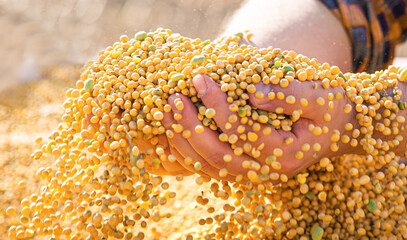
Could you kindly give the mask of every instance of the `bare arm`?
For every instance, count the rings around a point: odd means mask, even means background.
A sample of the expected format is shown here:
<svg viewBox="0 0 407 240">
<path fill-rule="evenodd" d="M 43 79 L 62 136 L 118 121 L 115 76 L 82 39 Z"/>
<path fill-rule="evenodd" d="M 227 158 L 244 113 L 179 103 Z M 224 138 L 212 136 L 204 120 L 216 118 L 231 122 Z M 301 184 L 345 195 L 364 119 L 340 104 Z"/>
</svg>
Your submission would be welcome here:
<svg viewBox="0 0 407 240">
<path fill-rule="evenodd" d="M 271 46 L 285 50 L 293 50 L 310 58 L 316 58 L 321 62 L 327 62 L 332 65 L 338 65 L 343 72 L 347 72 L 351 71 L 352 58 L 351 53 L 351 44 L 342 24 L 323 3 L 317 0 L 248 0 L 234 15 L 230 20 L 225 30 L 225 35 L 243 31 L 244 30 L 249 30 L 254 34 L 251 40 L 251 44 L 261 48 Z"/>
</svg>

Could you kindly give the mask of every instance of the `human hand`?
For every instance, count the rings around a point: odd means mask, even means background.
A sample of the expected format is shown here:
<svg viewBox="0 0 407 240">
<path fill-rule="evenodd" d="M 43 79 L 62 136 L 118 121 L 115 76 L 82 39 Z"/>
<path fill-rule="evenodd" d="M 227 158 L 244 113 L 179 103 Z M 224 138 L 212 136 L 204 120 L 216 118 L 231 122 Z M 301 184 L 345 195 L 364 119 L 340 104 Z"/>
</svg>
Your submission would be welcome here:
<svg viewBox="0 0 407 240">
<path fill-rule="evenodd" d="M 303 81 L 295 80 L 284 88 L 279 85 L 259 83 L 255 85 L 257 91 L 264 94 L 249 93 L 249 100 L 252 106 L 258 109 L 274 112 L 279 111 L 285 115 L 301 114 L 300 118 L 294 122 L 289 130 L 276 129 L 268 124 L 259 124 L 260 128 L 255 130 L 246 124 L 240 124 L 242 118 L 235 112 L 230 110 L 230 105 L 227 101 L 227 96 L 213 80 L 205 75 L 198 75 L 193 78 L 193 83 L 206 108 L 213 108 L 216 112 L 214 119 L 217 125 L 228 137 L 237 136 L 238 141 L 231 143 L 221 141 L 217 132 L 205 127 L 203 133 L 196 133 L 194 129 L 203 123 L 197 118 L 197 110 L 191 101 L 186 97 L 180 94 L 175 94 L 168 99 L 173 111 L 184 116 L 179 120 L 174 120 L 171 114 L 165 114 L 163 125 L 168 129 L 175 124 L 181 124 L 184 130 L 189 130 L 191 134 L 188 138 L 184 138 L 181 133 L 176 133 L 168 141 L 183 156 L 189 156 L 195 161 L 199 161 L 206 174 L 218 179 L 225 179 L 219 176 L 227 172 L 226 179 L 234 179 L 238 176 L 256 182 L 261 182 L 261 177 L 274 172 L 291 176 L 297 173 L 323 158 L 353 152 L 352 148 L 346 148 L 341 140 L 345 124 L 349 123 L 355 126 L 356 122 L 353 110 L 348 114 L 344 113 L 345 105 L 348 109 L 353 103 L 346 97 L 343 87 L 332 87 L 324 88 L 321 81 Z M 175 99 L 180 99 L 184 105 L 184 110 L 178 111 L 174 104 Z M 238 120 L 232 123 L 228 120 L 230 115 L 236 115 Z M 251 134 L 250 140 L 243 141 L 239 136 Z M 233 161 L 224 161 L 224 155 L 232 157 Z M 278 95 L 280 99 L 269 100 L 268 96 L 273 99 L 272 95 Z M 237 151 L 231 150 L 231 145 L 240 149 Z M 281 98 L 282 92 L 286 98 Z M 257 97 L 264 95 L 262 99 Z M 225 169 L 219 175 L 221 169 Z"/>
</svg>

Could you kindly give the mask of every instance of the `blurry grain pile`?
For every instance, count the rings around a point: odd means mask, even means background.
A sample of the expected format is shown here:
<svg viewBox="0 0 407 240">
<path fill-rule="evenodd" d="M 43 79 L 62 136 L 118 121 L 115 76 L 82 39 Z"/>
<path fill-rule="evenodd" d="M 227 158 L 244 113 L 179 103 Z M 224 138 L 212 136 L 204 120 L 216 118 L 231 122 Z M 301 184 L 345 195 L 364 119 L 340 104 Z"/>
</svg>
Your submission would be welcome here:
<svg viewBox="0 0 407 240">
<path fill-rule="evenodd" d="M 371 238 L 398 239 L 407 237 L 406 192 L 406 166 L 392 150 L 404 139 L 399 133 L 405 130 L 405 119 L 401 114 L 407 104 L 401 100 L 402 92 L 397 89 L 397 82 L 407 79 L 407 70 L 394 67 L 371 74 L 342 74 L 338 67 L 319 63 L 295 52 L 272 48 L 262 49 L 237 45 L 243 34 L 222 38 L 213 42 L 187 38 L 163 29 L 153 32 L 138 32 L 133 39 L 123 35 L 118 42 L 100 53 L 97 59 L 86 65 L 75 87 L 67 90 L 64 104 L 65 112 L 56 130 L 47 138 L 38 138 L 37 142 L 42 144 L 31 156 L 32 161 L 55 159 L 54 163 L 40 168 L 35 174 L 44 181 L 40 190 L 22 200 L 18 209 L 20 223 L 10 226 L 8 233 L 10 238 L 22 239 L 46 235 L 69 239 L 97 239 L 106 238 L 133 239 L 177 237 L 215 239 L 323 239 Z M 168 153 L 157 137 L 163 134 L 170 138 L 179 133 L 187 139 L 193 131 L 219 131 L 219 140 L 229 143 L 233 152 L 224 156 L 224 162 L 236 163 L 246 154 L 258 158 L 264 154 L 264 143 L 260 142 L 261 137 L 281 131 L 289 132 L 293 124 L 301 118 L 302 110 L 310 104 L 327 105 L 324 119 L 326 123 L 332 121 L 329 112 L 343 97 L 348 97 L 355 105 L 346 104 L 342 111 L 348 114 L 355 107 L 360 128 L 347 124 L 331 129 L 323 125 L 307 125 L 317 141 L 322 134 L 330 134 L 331 143 L 304 143 L 295 156 L 298 160 L 310 153 L 316 155 L 324 144 L 329 144 L 332 151 L 338 151 L 339 142 L 353 146 L 362 145 L 366 155 L 330 159 L 326 158 L 290 179 L 281 169 L 282 149 L 274 148 L 263 164 L 254 160 L 240 161 L 244 174 L 235 174 L 220 168 L 217 179 L 233 179 L 236 183 L 218 181 L 199 176 L 194 180 L 198 187 L 189 187 L 198 208 L 188 213 L 193 221 L 183 223 L 197 226 L 191 229 L 174 229 L 180 219 L 174 201 L 183 191 L 175 181 L 184 182 L 182 174 L 170 179 L 150 174 L 146 170 L 157 170 L 163 162 L 183 161 L 187 165 L 193 165 L 198 174 L 202 166 L 191 158 L 180 159 Z M 227 93 L 232 113 L 225 126 L 239 125 L 239 135 L 232 136 L 221 132 L 213 118 L 216 114 L 213 109 L 205 108 L 192 84 L 192 77 L 198 74 L 207 74 Z M 185 129 L 177 123 L 165 130 L 162 123 L 164 113 L 172 111 L 167 99 L 173 93 L 180 93 L 191 99 L 199 111 L 198 116 L 202 123 L 194 129 Z M 319 97 L 314 101 L 276 94 L 262 95 L 253 85 L 260 82 L 286 87 L 295 79 L 328 90 L 327 96 Z M 249 94 L 255 94 L 256 98 L 281 99 L 290 104 L 300 103 L 301 108 L 289 115 L 277 107 L 276 112 L 262 112 L 251 107 L 248 101 Z M 387 140 L 373 138 L 378 131 L 393 138 Z M 145 149 L 137 145 L 140 138 L 150 143 L 150 147 Z M 181 110 L 185 107 L 181 99 L 176 99 L 174 108 Z M 16 212 L 15 206 L 6 210 L 7 215 L 14 216 Z M 390 95 L 380 91 L 393 87 L 394 92 Z M 335 90 L 342 87 L 346 90 L 346 96 Z M 294 141 L 287 137 L 284 144 L 289 145 Z M 277 180 L 282 183 L 274 185 L 270 182 Z"/>
</svg>

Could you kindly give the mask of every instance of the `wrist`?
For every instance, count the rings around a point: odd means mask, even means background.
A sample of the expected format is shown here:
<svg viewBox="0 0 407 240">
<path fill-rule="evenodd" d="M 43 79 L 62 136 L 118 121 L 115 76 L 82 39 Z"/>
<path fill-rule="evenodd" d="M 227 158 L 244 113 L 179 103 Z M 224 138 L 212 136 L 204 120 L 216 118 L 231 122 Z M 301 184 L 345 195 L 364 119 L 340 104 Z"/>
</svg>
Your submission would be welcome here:
<svg viewBox="0 0 407 240">
<path fill-rule="evenodd" d="M 397 135 L 398 136 L 397 138 L 402 140 L 399 143 L 399 145 L 395 147 L 393 151 L 399 156 L 404 156 L 407 149 L 406 150 L 407 142 L 407 131 L 405 130 L 407 127 L 406 123 L 407 117 L 407 111 L 406 107 L 407 99 L 407 83 L 405 82 L 401 82 L 399 81 L 395 90 L 399 90 L 401 94 L 400 97 L 394 97 L 394 101 L 397 105 L 398 106 L 398 110 L 397 114 L 396 121 L 398 124 L 398 129 L 399 131 Z"/>
<path fill-rule="evenodd" d="M 407 100 L 407 84 L 403 82 L 395 82 L 389 85 L 386 89 L 377 92 L 378 100 L 376 105 L 365 101 L 361 104 L 355 104 L 354 99 L 355 95 L 347 94 L 349 100 L 353 110 L 348 114 L 348 123 L 352 123 L 353 129 L 344 132 L 350 139 L 348 146 L 344 146 L 345 154 L 373 154 L 373 151 L 381 150 L 394 152 L 396 155 L 403 156 L 406 150 L 407 141 L 406 128 L 407 111 L 405 108 Z M 375 112 L 369 120 L 367 110 Z M 388 107 L 383 106 L 386 101 L 393 103 Z M 364 107 L 367 111 L 362 112 Z"/>
</svg>

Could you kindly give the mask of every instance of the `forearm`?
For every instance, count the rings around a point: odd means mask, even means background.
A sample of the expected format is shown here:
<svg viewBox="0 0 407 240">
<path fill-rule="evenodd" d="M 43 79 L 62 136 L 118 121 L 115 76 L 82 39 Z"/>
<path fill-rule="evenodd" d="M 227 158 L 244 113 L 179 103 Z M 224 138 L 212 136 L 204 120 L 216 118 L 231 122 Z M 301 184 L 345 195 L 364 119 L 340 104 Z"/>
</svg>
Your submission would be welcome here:
<svg viewBox="0 0 407 240">
<path fill-rule="evenodd" d="M 399 130 L 400 130 L 400 134 L 403 138 L 399 145 L 396 149 L 395 152 L 399 154 L 401 156 L 407 157 L 406 155 L 407 151 L 407 131 L 405 130 L 406 126 L 406 122 L 404 122 L 400 124 L 401 126 Z M 399 86 L 402 91 L 403 94 L 401 98 L 404 106 L 404 110 L 401 111 L 399 115 L 403 117 L 406 121 L 407 119 L 407 112 L 405 104 L 407 101 L 407 84 L 405 83 L 399 83 Z"/>
<path fill-rule="evenodd" d="M 347 72 L 351 70 L 351 45 L 347 34 L 340 21 L 318 0 L 288 0 L 284 1 L 274 0 L 251 0 L 246 3 L 236 12 L 227 25 L 225 30 L 225 34 L 231 34 L 245 30 L 249 30 L 254 34 L 250 40 L 252 44 L 260 48 L 271 46 L 285 50 L 293 50 L 310 58 L 315 58 L 319 61 L 339 66 L 343 72 Z"/>
<path fill-rule="evenodd" d="M 349 149 L 349 153 L 364 154 L 366 153 L 375 155 L 372 151 L 391 151 L 400 157 L 405 155 L 407 143 L 407 131 L 405 131 L 406 126 L 407 112 L 405 109 L 405 104 L 407 101 L 407 84 L 396 79 L 391 80 L 387 79 L 383 83 L 388 81 L 389 86 L 370 95 L 377 99 L 377 103 L 372 103 L 365 96 L 363 104 L 355 104 L 355 94 L 349 94 L 353 90 L 348 88 L 347 95 L 353 102 L 353 106 L 351 114 L 350 121 L 353 125 L 353 129 L 347 132 L 348 136 L 357 140 L 358 144 Z M 370 110 L 367 112 L 356 110 L 363 108 L 362 107 Z M 388 74 L 388 69 L 383 72 Z M 359 132 L 359 136 L 355 133 Z"/>
<path fill-rule="evenodd" d="M 386 141 L 391 142 L 398 140 L 394 142 L 397 144 L 392 150 L 399 156 L 403 156 L 406 151 L 407 141 L 407 131 L 405 130 L 407 115 L 407 110 L 405 110 L 405 104 L 407 101 L 407 84 L 404 82 L 398 82 L 397 86 L 386 89 L 385 94 L 389 100 L 396 104 L 398 112 L 392 111 L 395 115 L 395 120 L 391 116 L 387 117 L 384 113 L 385 108 L 381 108 L 381 111 L 378 112 L 382 115 L 382 119 L 375 121 L 376 125 L 379 124 L 383 124 L 383 119 L 390 119 L 391 123 L 388 127 L 389 129 L 387 132 L 391 131 L 392 133 L 388 135 L 384 135 L 382 132 L 376 131 L 372 138 L 381 138 Z M 400 95 L 401 92 L 401 95 L 397 96 L 397 91 Z"/>
</svg>

